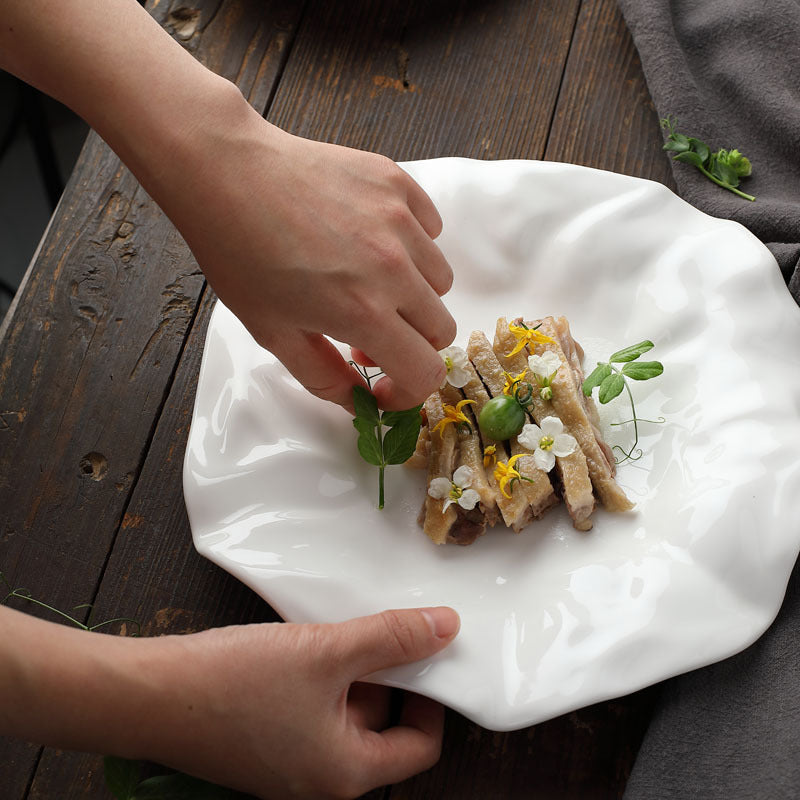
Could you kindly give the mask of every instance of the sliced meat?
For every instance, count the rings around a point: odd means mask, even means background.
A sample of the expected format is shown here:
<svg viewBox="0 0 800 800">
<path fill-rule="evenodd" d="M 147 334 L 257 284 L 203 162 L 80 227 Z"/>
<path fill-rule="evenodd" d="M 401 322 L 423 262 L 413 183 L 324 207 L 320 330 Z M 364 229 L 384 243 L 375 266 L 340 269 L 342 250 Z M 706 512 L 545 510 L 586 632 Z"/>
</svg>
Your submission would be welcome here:
<svg viewBox="0 0 800 800">
<path fill-rule="evenodd" d="M 631 509 L 633 505 L 616 482 L 607 457 L 598 443 L 593 426 L 587 414 L 581 389 L 572 370 L 560 368 L 552 382 L 553 394 L 551 403 L 555 413 L 578 442 L 580 448 L 585 456 L 591 481 L 604 507 L 612 511 L 623 511 Z M 536 344 L 535 353 L 541 354 L 546 350 L 554 351 L 564 364 L 569 362 L 559 342 L 558 330 L 552 317 L 546 317 L 540 321 L 540 331 L 557 341 L 553 344 Z"/>
<path fill-rule="evenodd" d="M 516 437 L 511 437 L 509 444 L 511 455 L 523 455 L 516 463 L 517 470 L 532 482 L 522 481 L 514 485 L 525 498 L 531 508 L 531 516 L 538 518 L 550 507 L 558 501 L 548 474 L 538 468 L 528 450 L 519 445 Z M 482 332 L 474 331 L 470 337 L 467 349 L 467 353 L 491 396 L 502 395 L 505 384 L 505 377 L 503 369 L 486 337 Z"/>
<path fill-rule="evenodd" d="M 470 420 L 471 430 L 467 430 L 462 427 L 456 431 L 458 448 L 457 467 L 464 465 L 469 467 L 473 474 L 473 481 L 471 486 L 480 496 L 480 508 L 484 516 L 484 530 L 486 525 L 492 526 L 498 522 L 500 516 L 497 504 L 497 497 L 499 491 L 489 483 L 483 461 L 483 449 L 476 422 L 470 410 L 470 405 L 465 405 L 461 409 Z M 464 397 L 461 391 L 447 384 L 440 392 L 444 402 L 455 407 Z"/>
<path fill-rule="evenodd" d="M 562 484 L 563 498 L 574 527 L 578 530 L 586 531 L 592 528 L 590 517 L 594 509 L 595 502 L 586 458 L 579 447 L 570 456 L 556 457 L 556 464 Z M 511 356 L 506 355 L 512 351 L 517 343 L 516 337 L 510 332 L 507 320 L 501 317 L 497 322 L 494 340 L 494 351 L 501 368 L 516 375 L 528 368 L 526 349 Z M 529 416 L 539 425 L 546 416 L 559 416 L 550 401 L 542 400 L 531 374 L 534 391 L 532 402 L 528 407 Z M 562 363 L 558 373 L 567 371 L 563 356 L 560 356 Z M 562 419 L 567 430 L 570 430 L 566 421 Z"/>
<path fill-rule="evenodd" d="M 452 425 L 446 425 L 439 431 L 430 434 L 427 486 L 434 478 L 443 477 L 452 480 L 455 457 L 456 441 L 456 433 Z M 444 544 L 457 516 L 456 510 L 452 504 L 444 511 L 445 500 L 433 498 L 426 493 L 424 508 L 423 530 L 435 544 Z M 445 417 L 440 394 L 436 392 L 425 401 L 424 407 L 430 432 Z"/>
</svg>

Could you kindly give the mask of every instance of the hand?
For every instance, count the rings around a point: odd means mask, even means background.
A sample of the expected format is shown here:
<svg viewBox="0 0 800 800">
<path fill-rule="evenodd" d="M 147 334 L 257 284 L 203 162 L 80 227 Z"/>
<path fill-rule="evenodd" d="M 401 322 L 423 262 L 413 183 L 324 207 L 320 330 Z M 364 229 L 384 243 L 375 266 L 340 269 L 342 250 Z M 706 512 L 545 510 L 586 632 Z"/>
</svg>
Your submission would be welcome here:
<svg viewBox="0 0 800 800">
<path fill-rule="evenodd" d="M 387 374 L 373 388 L 383 408 L 407 408 L 425 399 L 442 381 L 445 369 L 437 351 L 451 343 L 457 326 L 439 298 L 452 284 L 452 271 L 433 240 L 441 230 L 441 219 L 429 198 L 407 173 L 382 156 L 291 136 L 268 124 L 252 111 L 237 127 L 226 118 L 226 134 L 202 160 L 202 175 L 180 189 L 184 195 L 177 205 L 162 197 L 162 202 L 183 234 L 214 289 L 260 343 L 276 355 L 311 393 L 349 407 L 352 403 L 352 385 L 363 382 L 323 334 L 356 347 Z"/>
<path fill-rule="evenodd" d="M 389 688 L 355 682 L 376 671 L 429 657 L 445 647 L 458 632 L 458 616 L 449 608 L 391 611 L 338 624 L 320 625 L 264 624 L 219 629 L 191 635 L 158 640 L 167 650 L 163 702 L 147 730 L 159 737 L 144 756 L 186 772 L 266 798 L 355 798 L 370 789 L 405 779 L 434 765 L 440 754 L 444 710 L 437 702 L 407 693 L 399 725 L 387 728 Z"/>
<path fill-rule="evenodd" d="M 406 408 L 422 401 L 442 381 L 445 369 L 436 351 L 451 343 L 457 327 L 439 298 L 451 287 L 452 271 L 433 240 L 441 230 L 440 216 L 423 190 L 395 164 L 382 156 L 293 137 L 268 123 L 248 105 L 239 90 L 195 61 L 134 0 L 86 0 L 61 4 L 39 0 L 13 0 L 4 4 L 0 40 L 0 65 L 66 103 L 85 118 L 115 150 L 183 234 L 215 291 L 261 344 L 271 350 L 306 387 L 316 395 L 349 406 L 352 386 L 362 381 L 323 335 L 327 335 L 360 349 L 387 373 L 373 388 L 383 408 Z"/>
</svg>

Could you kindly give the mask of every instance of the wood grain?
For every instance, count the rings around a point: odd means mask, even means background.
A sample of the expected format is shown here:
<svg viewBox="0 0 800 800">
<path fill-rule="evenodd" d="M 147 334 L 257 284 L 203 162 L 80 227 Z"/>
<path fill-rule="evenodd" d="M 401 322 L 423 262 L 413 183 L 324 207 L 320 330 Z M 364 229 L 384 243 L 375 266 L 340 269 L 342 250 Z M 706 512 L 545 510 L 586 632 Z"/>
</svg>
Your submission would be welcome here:
<svg viewBox="0 0 800 800">
<path fill-rule="evenodd" d="M 545 157 L 549 160 L 569 162 L 655 180 L 674 188 L 668 159 L 662 150 L 657 116 L 646 86 L 639 58 L 615 0 L 583 0 L 565 71 L 553 125 L 548 139 Z"/>
<path fill-rule="evenodd" d="M 578 7 L 577 0 L 500 0 L 489 2 L 448 0 L 376 3 L 366 0 L 348 3 L 346 13 L 339 4 L 317 0 L 308 9 L 268 118 L 276 124 L 300 135 L 384 153 L 397 161 L 455 155 L 481 158 L 542 157 Z"/>
<path fill-rule="evenodd" d="M 16 308 L 4 324 L 0 350 L 0 535 L 0 567 L 15 585 L 21 584 L 59 608 L 68 608 L 93 598 L 167 396 L 205 282 L 180 235 L 96 134 L 89 137 L 37 256 L 23 284 Z M 194 4 L 188 22 L 181 3 L 153 2 L 153 14 L 211 69 L 239 82 L 244 93 L 264 111 L 281 71 L 303 4 L 232 0 Z M 0 758 L 0 782 L 9 797 L 23 797 L 38 750 L 9 742 L 8 757 Z M 85 785 L 86 775 L 69 782 L 57 767 L 55 750 L 46 752 L 31 796 L 64 797 Z M 181 504 L 179 481 L 169 495 L 175 508 Z"/>
</svg>

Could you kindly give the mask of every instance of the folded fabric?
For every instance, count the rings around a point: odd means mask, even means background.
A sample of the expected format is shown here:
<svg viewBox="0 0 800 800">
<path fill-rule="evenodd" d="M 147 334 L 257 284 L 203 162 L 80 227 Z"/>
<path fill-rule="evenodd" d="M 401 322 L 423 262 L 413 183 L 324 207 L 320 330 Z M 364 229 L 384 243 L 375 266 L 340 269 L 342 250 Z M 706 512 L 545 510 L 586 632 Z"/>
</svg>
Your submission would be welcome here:
<svg viewBox="0 0 800 800">
<path fill-rule="evenodd" d="M 646 80 L 659 116 L 673 116 L 680 131 L 705 141 L 713 150 L 737 148 L 752 161 L 753 173 L 740 188 L 758 198 L 752 203 L 714 185 L 693 166 L 672 162 L 679 195 L 708 214 L 739 221 L 763 241 L 775 256 L 795 300 L 800 304 L 800 1 L 780 0 L 757 3 L 746 0 L 618 0 L 642 61 Z M 672 798 L 726 798 L 797 798 L 800 792 L 800 566 L 795 566 L 779 618 L 757 643 L 735 657 L 666 682 L 625 793 L 625 800 Z"/>
</svg>

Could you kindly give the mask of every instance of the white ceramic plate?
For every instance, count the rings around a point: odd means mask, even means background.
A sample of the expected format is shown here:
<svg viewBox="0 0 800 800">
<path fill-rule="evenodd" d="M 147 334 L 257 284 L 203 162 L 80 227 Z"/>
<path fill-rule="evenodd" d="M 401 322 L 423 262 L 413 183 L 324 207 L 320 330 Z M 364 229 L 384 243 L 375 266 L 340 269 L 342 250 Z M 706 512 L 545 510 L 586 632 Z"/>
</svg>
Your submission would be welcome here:
<svg viewBox="0 0 800 800">
<path fill-rule="evenodd" d="M 491 333 L 496 316 L 566 314 L 589 363 L 647 337 L 657 344 L 650 355 L 666 365 L 663 377 L 633 386 L 640 416 L 667 422 L 642 426 L 642 459 L 619 467 L 618 479 L 637 506 L 629 515 L 596 512 L 594 529 L 586 535 L 573 530 L 562 508 L 517 535 L 498 527 L 469 547 L 431 545 L 415 522 L 425 491 L 423 473 L 396 466 L 387 471 L 387 509 L 376 509 L 376 470 L 360 460 L 349 415 L 306 394 L 271 355 L 259 348 L 226 308 L 217 305 L 209 328 L 185 464 L 185 494 L 195 545 L 201 553 L 248 584 L 290 621 L 336 621 L 389 608 L 449 604 L 461 613 L 462 633 L 446 651 L 427 661 L 382 673 L 376 680 L 434 697 L 489 729 L 506 730 L 524 727 L 599 700 L 607 699 L 731 655 L 756 640 L 777 614 L 800 541 L 800 319 L 770 252 L 740 225 L 706 216 L 654 182 L 563 164 L 522 161 L 495 162 L 443 159 L 404 165 L 434 199 L 445 224 L 439 243 L 457 275 L 446 301 L 459 325 L 458 344 L 476 327 Z M 622 396 L 605 414 L 620 421 L 629 415 Z M 611 441 L 630 443 L 630 427 L 612 428 Z"/>
</svg>

